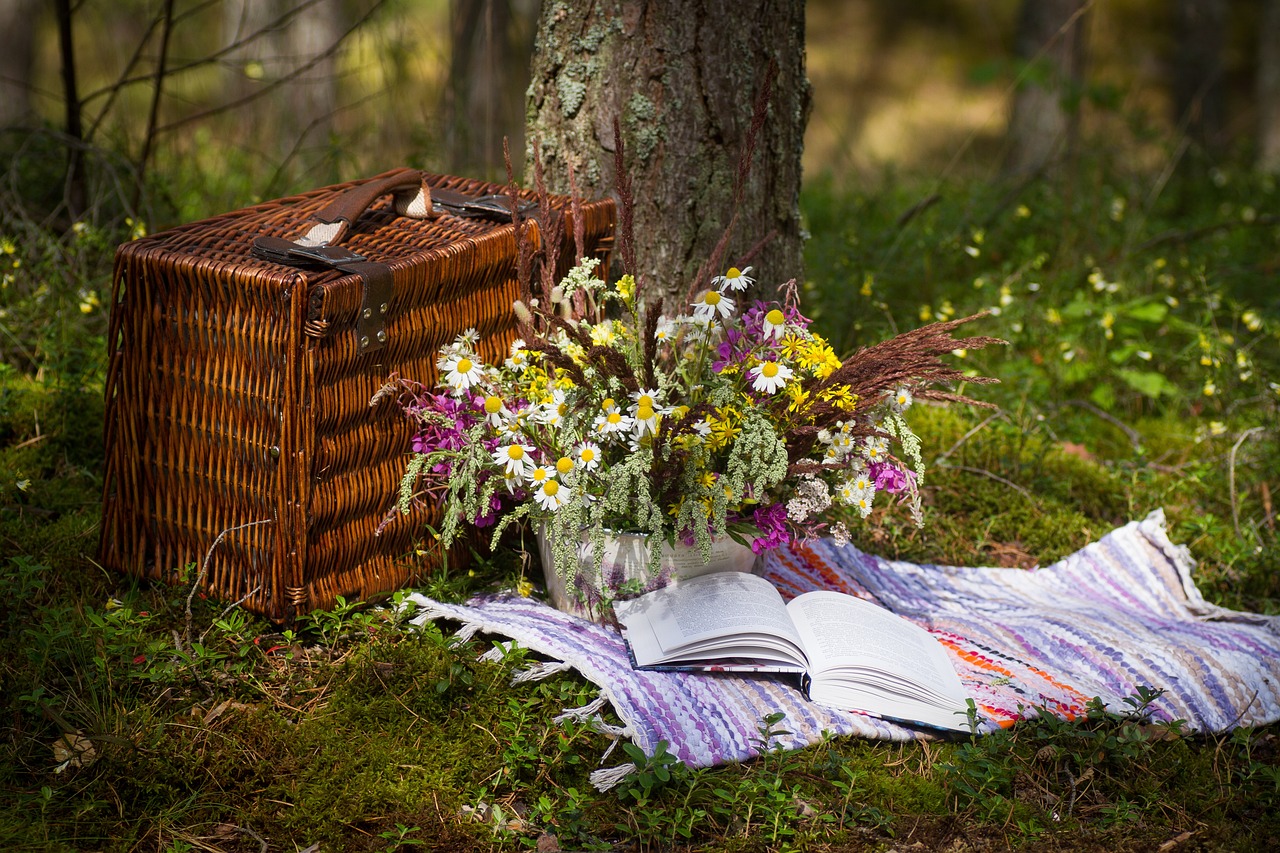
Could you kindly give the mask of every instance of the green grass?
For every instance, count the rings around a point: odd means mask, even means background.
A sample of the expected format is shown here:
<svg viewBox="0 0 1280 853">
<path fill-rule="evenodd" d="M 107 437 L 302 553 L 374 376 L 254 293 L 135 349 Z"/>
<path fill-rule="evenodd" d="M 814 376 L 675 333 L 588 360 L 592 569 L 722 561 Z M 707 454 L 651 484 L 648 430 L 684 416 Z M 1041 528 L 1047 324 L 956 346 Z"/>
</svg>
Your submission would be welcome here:
<svg viewBox="0 0 1280 853">
<path fill-rule="evenodd" d="M 612 793 L 596 794 L 586 779 L 612 744 L 604 734 L 551 718 L 594 697 L 594 688 L 574 676 L 512 686 L 509 676 L 529 660 L 519 652 L 496 664 L 476 660 L 490 640 L 453 645 L 439 627 L 410 632 L 390 614 L 352 603 L 284 630 L 197 598 L 186 637 L 186 589 L 149 586 L 110 574 L 94 564 L 101 471 L 101 366 L 78 367 L 72 350 L 94 344 L 94 314 L 77 311 L 63 319 L 77 334 L 33 332 L 6 352 L 0 375 L 0 739 L 0 850 L 258 850 L 258 837 L 283 850 L 529 849 L 547 832 L 565 849 L 868 849 L 909 848 L 1152 849 L 1190 833 L 1175 849 L 1255 850 L 1280 837 L 1280 765 L 1275 726 L 1204 738 L 1143 721 L 1137 696 L 1133 715 L 1097 712 L 1073 724 L 1043 718 L 982 739 L 918 745 L 835 739 L 798 753 L 772 752 L 751 763 L 694 771 L 657 755 Z M 1190 545 L 1207 598 L 1237 608 L 1280 612 L 1280 555 L 1271 500 L 1280 500 L 1274 349 L 1280 313 L 1262 275 L 1277 258 L 1270 229 L 1249 225 L 1179 242 L 1160 268 L 1142 244 L 1172 229 L 1196 229 L 1253 192 L 1244 173 L 1165 192 L 1135 225 L 1142 178 L 1081 180 L 1070 203 L 1048 186 L 1030 185 L 1014 198 L 987 187 L 956 187 L 902 226 L 899 214 L 926 191 L 903 183 L 871 198 L 816 185 L 807 195 L 815 314 L 835 340 L 852 345 L 919 322 L 922 304 L 934 314 L 989 306 L 1003 281 L 1045 252 L 1040 290 L 1022 292 L 977 331 L 1005 336 L 1012 346 L 974 366 L 1006 380 L 995 389 L 966 389 L 1003 406 L 996 412 L 915 407 L 913 423 L 926 447 L 928 527 L 882 510 L 853 528 L 858 545 L 877 553 L 940 564 L 1047 565 L 1117 526 L 1163 506 L 1174 540 Z M 429 578 L 430 594 L 454 600 L 511 580 L 516 557 L 506 550 L 465 577 Z M 1131 362 L 1112 358 L 1130 337 L 1149 347 L 1170 388 L 1125 380 Z M 1158 294 L 1195 308 L 1181 321 L 1173 307 L 1103 327 L 1106 307 Z M 1047 309 L 1069 305 L 1082 292 L 1093 313 L 1050 324 Z M 12 285 L 11 304 L 34 318 L 43 310 L 33 288 Z M 93 755 L 54 751 L 65 732 L 92 744 Z M 1122 295 L 1092 290 L 1093 267 L 1127 287 Z M 1090 211 L 1108 210 L 1121 189 L 1128 202 L 1119 221 Z M 766 748 L 785 720 L 764 720 L 759 739 Z M 103 259 L 76 255 L 77 270 L 102 269 Z M 985 232 L 976 258 L 964 250 L 978 226 Z M 1202 351 L 1195 318 L 1216 335 Z M 1241 380 L 1236 351 L 1249 357 L 1252 375 Z M 843 330 L 831 328 L 836 316 L 859 318 Z M 1071 374 L 1071 364 L 1093 364 L 1092 374 Z M 1160 270 L 1177 269 L 1168 294 Z M 1208 376 L 1222 393 L 1202 393 Z M 1077 353 L 1064 362 L 1059 340 Z"/>
</svg>

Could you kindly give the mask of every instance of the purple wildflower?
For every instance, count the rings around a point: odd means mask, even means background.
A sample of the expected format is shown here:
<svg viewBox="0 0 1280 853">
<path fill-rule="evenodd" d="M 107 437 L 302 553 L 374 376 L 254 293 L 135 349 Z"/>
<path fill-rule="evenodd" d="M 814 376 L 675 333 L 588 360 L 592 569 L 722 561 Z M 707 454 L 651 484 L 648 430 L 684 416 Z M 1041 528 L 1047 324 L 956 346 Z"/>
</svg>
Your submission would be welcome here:
<svg viewBox="0 0 1280 853">
<path fill-rule="evenodd" d="M 754 553 L 759 554 L 787 543 L 790 539 L 786 529 L 787 514 L 785 504 L 777 503 L 768 506 L 759 508 L 754 511 L 754 524 L 763 535 L 752 540 L 751 546 Z"/>
<path fill-rule="evenodd" d="M 875 484 L 877 490 L 892 494 L 896 494 L 905 491 L 909 486 L 910 479 L 914 477 L 914 473 L 906 471 L 886 462 L 877 462 L 871 464 L 868 469 L 868 474 Z"/>
</svg>

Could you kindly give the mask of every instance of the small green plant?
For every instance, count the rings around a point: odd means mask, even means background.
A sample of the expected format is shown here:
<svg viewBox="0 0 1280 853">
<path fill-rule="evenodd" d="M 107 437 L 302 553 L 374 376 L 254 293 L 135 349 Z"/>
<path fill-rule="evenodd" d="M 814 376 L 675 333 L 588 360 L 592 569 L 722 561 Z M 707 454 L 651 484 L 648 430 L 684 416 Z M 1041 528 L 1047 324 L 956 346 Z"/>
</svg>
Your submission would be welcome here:
<svg viewBox="0 0 1280 853">
<path fill-rule="evenodd" d="M 428 846 L 429 842 L 425 839 L 409 837 L 422 831 L 420 826 L 409 827 L 397 822 L 394 830 L 385 830 L 377 836 L 389 843 L 384 848 L 384 853 L 397 853 L 407 847 L 417 847 Z"/>
</svg>

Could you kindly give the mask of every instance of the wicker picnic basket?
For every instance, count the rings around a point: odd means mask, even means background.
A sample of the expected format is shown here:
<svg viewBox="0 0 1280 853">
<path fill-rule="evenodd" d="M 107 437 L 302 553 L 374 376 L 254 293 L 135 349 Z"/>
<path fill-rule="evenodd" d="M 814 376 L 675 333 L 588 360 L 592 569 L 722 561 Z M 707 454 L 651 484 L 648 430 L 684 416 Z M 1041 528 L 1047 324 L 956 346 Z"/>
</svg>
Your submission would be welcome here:
<svg viewBox="0 0 1280 853">
<path fill-rule="evenodd" d="M 413 428 L 393 400 L 369 403 L 391 373 L 434 385 L 438 349 L 466 328 L 477 328 L 486 360 L 502 356 L 515 336 L 517 239 L 503 186 L 406 170 L 266 203 L 129 242 L 117 250 L 106 388 L 106 458 L 100 557 L 105 566 L 134 575 L 176 583 L 209 554 L 207 589 L 279 622 L 333 603 L 336 596 L 365 597 L 402 587 L 426 567 L 411 558 L 431 511 L 397 517 L 377 533 L 397 494 Z M 614 204 L 602 200 L 577 206 L 588 254 L 603 254 L 612 240 Z M 557 265 L 562 274 L 572 261 L 573 210 L 567 198 L 551 198 L 566 235 Z M 541 245 L 536 206 L 523 204 L 529 245 Z"/>
</svg>

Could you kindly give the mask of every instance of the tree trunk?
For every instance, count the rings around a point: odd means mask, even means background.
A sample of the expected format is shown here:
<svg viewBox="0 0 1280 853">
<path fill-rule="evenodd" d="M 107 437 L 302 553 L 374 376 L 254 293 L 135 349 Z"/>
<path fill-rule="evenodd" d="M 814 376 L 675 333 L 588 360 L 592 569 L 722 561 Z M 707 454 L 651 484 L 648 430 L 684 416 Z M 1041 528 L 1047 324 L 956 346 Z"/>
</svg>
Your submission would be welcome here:
<svg viewBox="0 0 1280 853">
<path fill-rule="evenodd" d="M 1258 162 L 1259 168 L 1273 173 L 1280 172 L 1280 0 L 1264 0 L 1260 33 L 1257 85 L 1257 97 L 1259 112 L 1259 155 Z"/>
<path fill-rule="evenodd" d="M 0 3 L 0 128 L 26 125 L 34 119 L 31 96 L 36 22 L 41 5 L 40 0 L 6 0 Z"/>
<path fill-rule="evenodd" d="M 250 123 L 261 122 L 274 129 L 268 137 L 279 142 L 279 149 L 261 152 L 271 158 L 289 157 L 304 149 L 306 143 L 327 143 L 337 105 L 337 44 L 348 23 L 346 5 L 340 0 L 318 0 L 309 4 L 297 0 L 228 0 L 223 7 L 224 42 L 238 46 L 230 56 L 231 77 L 227 80 L 229 101 L 246 97 L 286 77 L 290 78 L 277 90 L 266 95 L 242 113 Z M 303 167 L 311 166 L 313 158 L 304 158 Z"/>
<path fill-rule="evenodd" d="M 676 0 L 601 0 L 592 4 L 545 2 L 541 13 L 529 98 L 528 141 L 539 144 L 547 182 L 554 191 L 567 192 L 569 163 L 573 162 L 579 193 L 592 198 L 614 190 L 614 120 L 619 120 L 635 202 L 636 273 L 650 293 L 663 294 L 667 311 L 687 311 L 686 296 L 701 265 L 713 251 L 733 215 L 733 195 L 739 157 L 752 123 L 753 102 L 772 60 L 779 71 L 732 236 L 721 266 L 752 264 L 760 295 L 769 295 L 789 279 L 802 277 L 802 241 L 798 203 L 803 135 L 810 108 L 810 88 L 804 72 L 804 9 L 801 0 L 715 0 L 694 4 Z M 762 238 L 770 241 L 749 261 L 747 255 Z M 526 167 L 527 182 L 533 173 L 532 161 Z"/>
<path fill-rule="evenodd" d="M 445 158 L 449 171 L 475 177 L 505 177 L 502 140 L 510 139 L 513 156 L 517 159 L 516 168 L 521 168 L 524 139 L 524 97 L 528 87 L 538 0 L 450 0 L 451 49 L 448 84 L 445 89 L 442 106 Z"/>
<path fill-rule="evenodd" d="M 1173 93 L 1174 121 L 1196 142 L 1207 151 L 1221 151 L 1225 143 L 1224 49 L 1226 40 L 1227 0 L 1175 0 L 1176 40 L 1176 55 L 1173 65 Z"/>
<path fill-rule="evenodd" d="M 1078 134 L 1078 100 L 1083 81 L 1086 56 L 1083 0 L 1023 0 L 1015 41 L 1015 56 L 1028 65 L 1014 96 L 1008 130 L 1008 145 L 1005 166 L 1006 173 L 1016 175 L 1036 172 L 1051 166 L 1064 155 L 1075 150 Z"/>
</svg>

